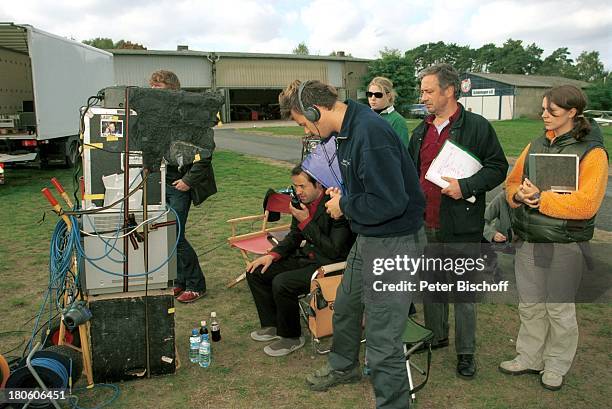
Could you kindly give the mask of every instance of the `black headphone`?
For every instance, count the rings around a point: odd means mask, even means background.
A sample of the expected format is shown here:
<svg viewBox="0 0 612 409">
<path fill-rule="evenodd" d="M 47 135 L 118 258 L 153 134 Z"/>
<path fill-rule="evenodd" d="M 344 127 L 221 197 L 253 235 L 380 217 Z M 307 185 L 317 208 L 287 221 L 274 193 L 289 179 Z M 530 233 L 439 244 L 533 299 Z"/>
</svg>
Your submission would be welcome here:
<svg viewBox="0 0 612 409">
<path fill-rule="evenodd" d="M 302 101 L 302 93 L 307 83 L 312 81 L 305 81 L 300 84 L 298 91 L 298 101 L 303 114 L 306 119 L 312 123 L 316 122 L 321 118 L 321 114 L 319 110 L 316 106 L 310 106 L 306 108 Z"/>
</svg>

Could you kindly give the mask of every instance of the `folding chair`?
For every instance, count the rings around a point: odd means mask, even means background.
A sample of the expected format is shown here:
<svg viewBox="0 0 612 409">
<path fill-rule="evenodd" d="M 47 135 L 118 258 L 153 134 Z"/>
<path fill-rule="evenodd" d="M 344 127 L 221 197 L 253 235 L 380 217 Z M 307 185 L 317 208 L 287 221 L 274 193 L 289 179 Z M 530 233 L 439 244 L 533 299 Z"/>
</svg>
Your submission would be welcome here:
<svg viewBox="0 0 612 409">
<path fill-rule="evenodd" d="M 244 261 L 247 266 L 250 261 L 249 254 L 261 255 L 265 254 L 269 251 L 289 232 L 290 224 L 285 224 L 274 227 L 269 227 L 268 223 L 276 221 L 280 219 L 280 214 L 289 214 L 290 195 L 279 193 L 269 190 L 264 200 L 264 214 L 247 216 L 226 220 L 231 226 L 232 235 L 228 239 L 230 246 L 239 249 Z M 245 234 L 237 235 L 237 227 L 239 223 L 249 222 L 253 223 L 259 220 L 262 220 L 261 226 L 258 230 Z M 229 289 L 247 277 L 245 272 L 228 284 Z"/>
<path fill-rule="evenodd" d="M 402 337 L 404 344 L 404 352 L 406 359 L 406 366 L 409 383 L 411 398 L 413 402 L 415 399 L 415 393 L 424 387 L 428 380 L 430 371 L 432 351 L 431 346 L 434 335 L 432 331 L 418 323 L 411 318 L 408 318 L 404 330 Z M 424 347 L 427 352 L 427 370 L 425 371 L 415 364 L 411 359 L 417 350 L 422 350 Z M 413 368 L 425 377 L 418 386 L 414 386 L 414 382 L 411 368 Z"/>
</svg>

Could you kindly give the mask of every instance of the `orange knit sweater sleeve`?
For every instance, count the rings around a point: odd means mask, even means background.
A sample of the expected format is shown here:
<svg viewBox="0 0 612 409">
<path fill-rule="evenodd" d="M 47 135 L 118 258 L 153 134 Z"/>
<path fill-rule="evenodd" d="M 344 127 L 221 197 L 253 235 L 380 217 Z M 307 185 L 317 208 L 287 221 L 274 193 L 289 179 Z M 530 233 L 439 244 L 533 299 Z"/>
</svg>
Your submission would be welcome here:
<svg viewBox="0 0 612 409">
<path fill-rule="evenodd" d="M 557 193 L 549 191 L 542 192 L 541 195 L 539 211 L 547 216 L 564 219 L 581 220 L 589 219 L 597 213 L 605 195 L 608 178 L 608 159 L 604 150 L 600 148 L 594 148 L 581 161 L 579 167 L 579 187 L 577 191 L 570 193 Z M 506 180 L 506 197 L 510 207 L 515 208 L 521 206 L 512 199 L 522 182 L 524 165 L 529 148 L 529 144 L 522 152 Z"/>
<path fill-rule="evenodd" d="M 540 207 L 539 209 L 542 214 L 557 218 L 579 220 L 589 219 L 595 216 L 601 205 L 605 194 L 608 178 L 608 159 L 604 150 L 600 148 L 594 148 L 580 161 L 579 170 L 578 190 L 570 193 L 558 193 L 547 191 L 541 193 Z"/>
<path fill-rule="evenodd" d="M 511 208 L 518 208 L 522 203 L 516 203 L 513 199 L 513 197 L 518 190 L 523 180 L 523 172 L 525 160 L 530 147 L 529 143 L 520 155 L 511 171 L 507 177 L 505 182 L 506 190 L 506 198 L 508 203 Z"/>
</svg>

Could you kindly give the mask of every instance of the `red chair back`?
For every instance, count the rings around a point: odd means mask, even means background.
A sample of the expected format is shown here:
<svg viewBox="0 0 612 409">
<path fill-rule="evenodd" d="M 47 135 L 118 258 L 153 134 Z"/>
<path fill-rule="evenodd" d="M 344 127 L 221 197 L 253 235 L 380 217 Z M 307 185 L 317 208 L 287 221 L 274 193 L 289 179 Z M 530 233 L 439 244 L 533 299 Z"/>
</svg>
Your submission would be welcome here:
<svg viewBox="0 0 612 409">
<path fill-rule="evenodd" d="M 264 208 L 270 212 L 278 212 L 284 214 L 290 214 L 289 207 L 291 199 L 289 195 L 280 193 L 271 193 L 267 198 L 266 207 Z"/>
</svg>

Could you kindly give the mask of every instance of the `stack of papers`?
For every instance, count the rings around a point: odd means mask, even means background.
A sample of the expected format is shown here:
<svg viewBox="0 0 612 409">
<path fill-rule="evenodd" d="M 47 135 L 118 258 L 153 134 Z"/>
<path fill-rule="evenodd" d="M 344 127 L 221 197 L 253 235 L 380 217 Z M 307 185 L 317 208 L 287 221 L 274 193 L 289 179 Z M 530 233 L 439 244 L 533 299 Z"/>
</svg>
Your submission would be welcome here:
<svg viewBox="0 0 612 409">
<path fill-rule="evenodd" d="M 443 176 L 457 179 L 461 179 L 469 177 L 473 175 L 482 169 L 482 165 L 477 158 L 463 147 L 450 140 L 446 140 L 440 151 L 430 166 L 424 178 L 442 188 L 446 188 L 450 183 L 442 179 Z M 475 202 L 476 198 L 473 196 L 465 199 L 471 203 Z"/>
</svg>

